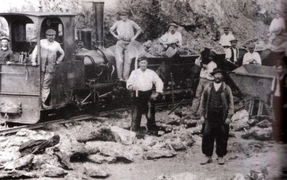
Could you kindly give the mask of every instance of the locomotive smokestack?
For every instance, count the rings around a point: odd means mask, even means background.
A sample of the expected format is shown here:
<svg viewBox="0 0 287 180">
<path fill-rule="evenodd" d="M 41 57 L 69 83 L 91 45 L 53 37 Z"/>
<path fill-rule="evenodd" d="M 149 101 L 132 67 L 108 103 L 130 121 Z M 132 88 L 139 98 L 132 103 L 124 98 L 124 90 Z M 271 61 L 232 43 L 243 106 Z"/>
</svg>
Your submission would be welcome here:
<svg viewBox="0 0 287 180">
<path fill-rule="evenodd" d="M 95 19 L 96 41 L 96 46 L 100 48 L 102 48 L 104 47 L 103 30 L 104 13 L 104 2 L 93 2 L 93 7 L 95 11 Z"/>
</svg>

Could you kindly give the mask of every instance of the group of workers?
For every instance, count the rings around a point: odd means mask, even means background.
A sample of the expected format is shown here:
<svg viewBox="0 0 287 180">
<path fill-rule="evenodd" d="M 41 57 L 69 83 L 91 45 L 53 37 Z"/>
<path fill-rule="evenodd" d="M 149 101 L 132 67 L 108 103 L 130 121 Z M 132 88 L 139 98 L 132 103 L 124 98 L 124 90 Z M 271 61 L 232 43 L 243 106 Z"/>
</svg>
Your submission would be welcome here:
<svg viewBox="0 0 287 180">
<path fill-rule="evenodd" d="M 203 165 L 213 162 L 212 158 L 214 147 L 214 143 L 216 140 L 216 153 L 218 157 L 218 164 L 223 165 L 225 161 L 224 157 L 227 152 L 227 145 L 229 133 L 229 126 L 234 110 L 234 102 L 231 88 L 224 82 L 225 71 L 218 68 L 215 59 L 211 52 L 211 48 L 206 48 L 198 59 L 196 63 L 201 67 L 200 72 L 200 77 L 195 96 L 192 103 L 191 111 L 195 118 L 200 118 L 199 122 L 203 124 L 202 152 L 207 156 L 201 164 Z M 163 56 L 170 59 L 164 62 L 156 72 L 147 69 L 148 59 L 144 56 L 138 59 L 139 65 L 139 69 L 133 70 L 128 78 L 122 71 L 122 66 L 117 67 L 118 73 L 118 79 L 126 81 L 126 87 L 133 92 L 132 121 L 131 124 L 131 131 L 140 132 L 141 117 L 144 113 L 147 118 L 147 127 L 150 132 L 158 131 L 155 121 L 155 114 L 154 101 L 158 94 L 163 92 L 164 82 L 169 74 L 173 58 L 177 53 L 182 44 L 182 34 L 177 30 L 178 26 L 174 23 L 169 23 L 167 32 L 157 40 L 162 44 L 164 51 Z M 239 50 L 237 46 L 238 41 L 230 31 L 229 26 L 223 27 L 224 33 L 221 37 L 219 43 L 224 48 L 225 54 L 225 62 L 233 63 L 236 67 L 247 64 L 262 65 L 262 61 L 259 53 L 255 52 L 255 44 L 251 43 L 248 46 L 248 52 L 245 53 L 241 62 L 239 59 Z M 134 22 L 128 19 L 128 12 L 124 11 L 119 13 L 121 19 L 111 27 L 110 31 L 113 36 L 118 39 L 115 56 L 116 56 L 117 65 L 124 62 L 125 47 L 132 41 L 136 39 L 142 31 L 140 27 Z M 152 91 L 153 83 L 157 89 Z M 135 34 L 131 29 L 137 29 Z M 126 67 L 129 69 L 123 71 L 130 71 L 130 67 Z"/>
<path fill-rule="evenodd" d="M 234 113 L 234 103 L 231 89 L 224 81 L 224 71 L 218 68 L 213 57 L 206 47 L 208 53 L 205 57 L 204 51 L 196 62 L 201 66 L 200 75 L 200 79 L 197 88 L 195 97 L 192 103 L 191 111 L 195 117 L 199 117 L 203 127 L 202 152 L 206 155 L 206 159 L 200 164 L 207 164 L 212 162 L 212 157 L 214 146 L 214 141 L 216 141 L 216 153 L 218 156 L 218 164 L 223 165 L 225 162 L 224 157 L 227 152 L 227 144 L 229 133 L 229 124 Z M 144 113 L 147 118 L 147 128 L 152 133 L 157 133 L 157 128 L 155 120 L 155 109 L 154 102 L 158 95 L 163 92 L 164 84 L 162 80 L 170 70 L 172 62 L 165 62 L 160 66 L 159 71 L 156 72 L 147 68 L 148 62 L 148 58 L 144 56 L 138 58 L 139 68 L 134 70 L 130 73 L 131 58 L 127 56 L 127 48 L 130 43 L 136 40 L 142 31 L 139 25 L 129 19 L 127 11 L 120 11 L 120 19 L 110 28 L 110 32 L 117 40 L 115 51 L 117 74 L 118 81 L 125 81 L 127 89 L 132 91 L 133 95 L 131 130 L 136 132 L 140 132 L 141 118 Z M 49 101 L 50 87 L 56 65 L 62 61 L 65 54 L 59 43 L 55 41 L 56 31 L 49 29 L 46 32 L 46 39 L 40 40 L 41 52 L 41 71 L 43 72 L 42 97 L 43 107 L 49 106 Z M 159 41 L 162 45 L 165 52 L 164 55 L 171 59 L 175 56 L 182 45 L 182 34 L 177 30 L 178 26 L 174 23 L 170 22 L 168 32 L 159 38 Z M 225 51 L 225 60 L 235 65 L 239 66 L 239 51 L 237 47 L 237 40 L 230 31 L 229 27 L 224 27 L 224 33 L 221 37 L 219 42 L 223 47 Z M 9 39 L 4 37 L 1 38 L 0 61 L 9 64 L 13 59 L 13 54 L 8 45 Z M 254 51 L 255 45 L 251 43 L 248 47 L 248 52 L 244 55 L 242 64 L 262 64 L 261 59 L 258 53 Z M 37 67 L 37 56 L 38 46 L 36 46 L 32 54 L 32 65 Z M 164 76 L 160 78 L 161 74 L 165 74 Z M 154 84 L 156 88 L 153 90 Z"/>
</svg>

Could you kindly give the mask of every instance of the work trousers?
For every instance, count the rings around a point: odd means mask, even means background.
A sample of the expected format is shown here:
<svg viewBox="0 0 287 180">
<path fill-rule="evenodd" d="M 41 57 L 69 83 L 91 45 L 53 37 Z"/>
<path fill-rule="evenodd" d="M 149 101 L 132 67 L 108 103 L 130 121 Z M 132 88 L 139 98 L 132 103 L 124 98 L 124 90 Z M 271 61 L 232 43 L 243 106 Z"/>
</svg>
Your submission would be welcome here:
<svg viewBox="0 0 287 180">
<path fill-rule="evenodd" d="M 129 76 L 131 63 L 132 62 L 132 58 L 129 57 L 129 53 L 127 49 L 127 46 L 131 43 L 129 42 L 120 40 L 118 41 L 117 41 L 115 49 L 115 55 L 117 70 L 118 79 L 120 79 L 127 80 Z"/>
<path fill-rule="evenodd" d="M 214 81 L 210 80 L 209 80 L 205 78 L 200 78 L 199 82 L 197 87 L 195 96 L 192 102 L 191 111 L 193 113 L 197 113 L 199 108 L 200 103 L 202 94 L 205 87 L 205 86 L 209 85 Z"/>
<path fill-rule="evenodd" d="M 53 73 L 46 72 L 43 74 L 42 81 L 42 90 L 41 88 L 42 97 L 41 97 L 43 105 L 44 104 L 50 104 L 46 102 L 48 97 L 50 93 L 50 88 L 52 80 L 54 75 Z"/>
<path fill-rule="evenodd" d="M 283 141 L 283 136 L 284 124 L 286 128 L 286 125 L 284 123 L 284 112 L 283 108 L 284 102 L 284 98 L 280 97 L 278 97 L 274 96 L 273 99 L 273 124 L 272 122 L 273 136 L 274 140 L 280 142 L 278 141 Z M 286 139 L 285 140 L 286 142 Z"/>
<path fill-rule="evenodd" d="M 207 156 L 212 156 L 213 154 L 214 146 L 214 142 L 216 142 L 216 153 L 218 157 L 222 157 L 226 155 L 227 153 L 227 145 L 229 133 L 229 125 L 225 124 L 224 124 L 222 111 L 220 112 L 216 111 L 218 112 L 211 111 L 208 116 L 206 121 L 204 125 L 203 135 L 202 142 L 202 152 Z"/>
<path fill-rule="evenodd" d="M 147 119 L 147 126 L 149 130 L 151 130 L 156 127 L 155 118 L 155 110 L 154 101 L 149 97 L 151 97 L 152 91 L 138 91 L 138 97 L 136 97 L 135 92 L 133 92 L 132 103 L 132 115 L 131 130 L 135 132 L 140 130 L 141 118 L 143 114 L 145 114 Z"/>
</svg>

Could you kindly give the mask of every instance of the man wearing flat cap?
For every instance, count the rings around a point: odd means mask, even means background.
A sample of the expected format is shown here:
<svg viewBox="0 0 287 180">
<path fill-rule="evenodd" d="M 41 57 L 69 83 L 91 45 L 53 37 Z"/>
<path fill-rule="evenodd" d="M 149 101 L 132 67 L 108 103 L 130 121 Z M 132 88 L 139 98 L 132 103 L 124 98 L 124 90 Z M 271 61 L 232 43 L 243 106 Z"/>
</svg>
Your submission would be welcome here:
<svg viewBox="0 0 287 180">
<path fill-rule="evenodd" d="M 238 65 L 239 53 L 239 51 L 237 47 L 236 48 L 237 44 L 237 41 L 239 41 L 235 38 L 230 40 L 231 46 L 231 47 L 226 50 L 225 59 L 226 60 L 229 62 L 233 63 L 234 64 Z"/>
<path fill-rule="evenodd" d="M 202 95 L 200 107 L 201 119 L 201 123 L 204 123 L 203 128 L 202 151 L 206 158 L 201 164 L 204 165 L 213 162 L 212 158 L 214 147 L 214 140 L 216 143 L 216 153 L 218 157 L 218 164 L 222 166 L 225 162 L 224 157 L 227 153 L 227 144 L 229 133 L 229 126 L 232 117 L 234 113 L 234 104 L 233 97 L 231 89 L 228 85 L 223 82 L 223 72 L 220 68 L 215 68 L 211 74 L 214 76 L 214 81 L 209 85 L 205 87 Z"/>
<path fill-rule="evenodd" d="M 159 68 L 158 67 L 157 72 L 164 81 L 166 83 L 168 82 L 170 74 L 172 64 L 174 59 L 172 58 L 178 53 L 178 49 L 182 46 L 182 35 L 181 33 L 177 31 L 178 26 L 174 23 L 169 23 L 168 26 L 168 30 L 164 35 L 160 37 L 158 41 L 163 45 L 163 49 L 164 51 L 163 56 L 170 58 L 165 61 L 163 61 Z"/>
<path fill-rule="evenodd" d="M 260 53 L 258 53 L 254 51 L 255 47 L 255 46 L 252 42 L 248 47 L 248 52 L 244 55 L 243 60 L 243 64 L 242 62 L 243 66 L 245 64 L 252 64 L 261 65 L 262 63 L 261 58 L 259 54 Z"/>
<path fill-rule="evenodd" d="M 50 87 L 54 74 L 56 65 L 58 65 L 63 59 L 65 54 L 62 48 L 59 43 L 54 40 L 56 35 L 56 31 L 52 29 L 48 29 L 46 32 L 46 39 L 42 39 L 40 42 L 41 58 L 40 56 L 41 66 L 41 72 L 43 73 L 42 88 L 42 103 L 43 107 L 49 106 L 48 97 L 50 94 Z M 37 63 L 40 64 L 40 62 L 37 62 L 38 47 L 38 44 L 34 49 L 32 55 L 32 60 L 31 58 L 32 64 L 33 66 L 37 66 Z"/>
<path fill-rule="evenodd" d="M 126 11 L 121 11 L 119 12 L 120 18 L 122 20 L 115 22 L 111 28 L 110 27 L 110 32 L 117 40 L 116 46 L 115 49 L 115 54 L 116 64 L 117 70 L 118 80 L 122 81 L 123 80 L 127 80 L 129 76 L 130 70 L 130 66 L 132 59 L 133 58 L 129 58 L 127 49 L 129 44 L 134 41 L 135 41 L 142 31 L 139 25 L 135 23 L 135 22 L 129 19 L 128 18 L 128 12 Z M 134 30 L 135 28 L 136 32 L 135 34 Z"/>
<path fill-rule="evenodd" d="M 230 29 L 229 26 L 225 26 L 223 27 L 224 33 L 220 38 L 219 44 L 224 48 L 226 54 L 227 49 L 231 47 L 230 39 L 231 41 L 231 39 L 235 39 L 234 35 L 230 33 Z"/>
<path fill-rule="evenodd" d="M 153 70 L 147 69 L 148 62 L 146 57 L 141 57 L 138 59 L 139 63 L 139 69 L 133 70 L 128 80 L 126 85 L 129 90 L 133 91 L 132 103 L 132 112 L 131 131 L 137 132 L 140 130 L 141 118 L 142 114 L 146 114 L 147 123 L 147 127 L 149 131 L 153 133 L 157 133 L 157 129 L 155 121 L 155 110 L 154 101 L 157 97 L 159 93 L 163 93 L 163 82 L 159 77 Z M 154 84 L 156 88 L 154 93 L 152 89 Z"/>
<path fill-rule="evenodd" d="M 8 45 L 10 41 L 8 37 L 1 37 L 0 39 L 1 43 L 0 56 L 0 63 L 4 63 L 9 65 L 10 63 L 14 61 L 14 58 L 12 50 L 10 49 Z"/>
</svg>

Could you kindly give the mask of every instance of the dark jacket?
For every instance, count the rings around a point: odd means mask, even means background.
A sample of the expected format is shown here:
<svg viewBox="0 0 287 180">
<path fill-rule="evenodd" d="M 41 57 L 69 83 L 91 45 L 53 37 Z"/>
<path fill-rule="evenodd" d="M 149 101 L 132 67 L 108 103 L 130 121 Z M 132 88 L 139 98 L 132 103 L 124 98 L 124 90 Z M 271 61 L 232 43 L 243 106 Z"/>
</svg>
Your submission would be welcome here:
<svg viewBox="0 0 287 180">
<path fill-rule="evenodd" d="M 234 113 L 234 104 L 232 92 L 230 87 L 223 82 L 222 83 L 222 91 L 221 95 L 223 110 L 223 117 L 225 121 L 226 119 L 227 118 L 231 118 Z M 213 83 L 210 83 L 212 84 L 206 86 L 202 94 L 200 106 L 199 110 L 202 116 L 204 116 L 205 119 L 207 119 L 208 110 L 208 106 L 210 95 L 211 89 L 213 85 Z"/>
<path fill-rule="evenodd" d="M 0 47 L 0 62 L 2 62 L 6 63 L 8 61 L 14 61 L 14 58 L 13 53 L 9 48 L 6 50 L 2 50 Z"/>
</svg>

